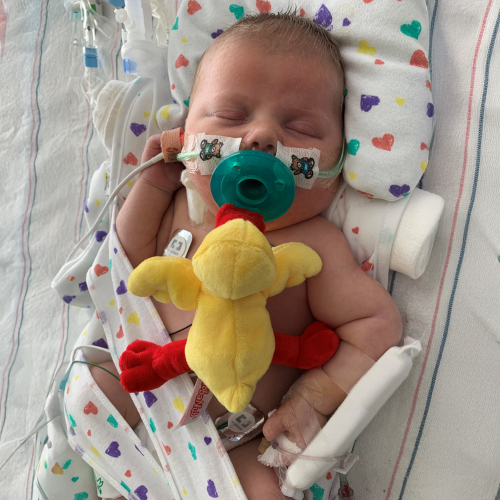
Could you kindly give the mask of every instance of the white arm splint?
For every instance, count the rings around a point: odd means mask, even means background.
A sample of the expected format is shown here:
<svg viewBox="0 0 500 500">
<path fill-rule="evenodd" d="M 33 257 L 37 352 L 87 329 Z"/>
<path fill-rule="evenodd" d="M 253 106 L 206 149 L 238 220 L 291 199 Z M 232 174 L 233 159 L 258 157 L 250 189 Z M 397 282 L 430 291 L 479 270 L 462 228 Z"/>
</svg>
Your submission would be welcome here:
<svg viewBox="0 0 500 500">
<path fill-rule="evenodd" d="M 391 347 L 358 382 L 322 430 L 303 452 L 304 455 L 314 457 L 339 457 L 350 450 L 355 440 L 367 426 L 386 402 L 407 377 L 413 365 L 413 357 L 422 351 L 420 342 L 407 337 L 403 347 Z M 289 468 L 283 486 L 288 496 L 294 496 L 295 490 L 304 490 L 312 486 L 316 479 L 325 474 L 336 465 L 337 461 L 322 461 L 302 459 L 298 458 Z"/>
</svg>

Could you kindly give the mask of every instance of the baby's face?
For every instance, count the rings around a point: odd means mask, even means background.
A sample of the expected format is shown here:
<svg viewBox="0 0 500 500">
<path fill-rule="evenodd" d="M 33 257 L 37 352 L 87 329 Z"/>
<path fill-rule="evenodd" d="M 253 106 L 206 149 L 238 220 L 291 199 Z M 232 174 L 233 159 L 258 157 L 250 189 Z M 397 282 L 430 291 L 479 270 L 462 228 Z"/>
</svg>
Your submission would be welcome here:
<svg viewBox="0 0 500 500">
<path fill-rule="evenodd" d="M 286 147 L 315 148 L 339 158 L 342 145 L 341 104 L 338 100 L 338 76 L 328 61 L 314 57 L 306 58 L 291 53 L 270 55 L 249 43 L 235 44 L 220 48 L 204 63 L 186 123 L 186 134 L 203 134 L 242 138 L 243 149 L 254 149 L 275 155 L 278 141 Z M 306 220 L 320 213 L 333 200 L 334 190 L 314 187 L 310 189 L 297 188 L 294 202 L 285 215 L 265 225 L 270 230 L 283 228 Z M 194 184 L 211 212 L 215 214 L 219 208 L 213 199 L 210 189 L 210 175 L 191 174 Z"/>
</svg>

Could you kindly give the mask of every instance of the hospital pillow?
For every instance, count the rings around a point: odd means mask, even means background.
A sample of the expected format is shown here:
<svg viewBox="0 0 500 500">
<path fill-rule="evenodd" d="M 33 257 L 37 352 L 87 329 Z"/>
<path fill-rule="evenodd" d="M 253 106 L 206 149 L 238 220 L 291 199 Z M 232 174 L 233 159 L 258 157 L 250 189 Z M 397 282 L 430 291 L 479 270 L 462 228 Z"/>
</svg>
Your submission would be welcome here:
<svg viewBox="0 0 500 500">
<path fill-rule="evenodd" d="M 348 153 L 343 176 L 351 187 L 368 197 L 393 201 L 408 195 L 416 186 L 427 166 L 434 111 L 428 66 L 428 21 L 425 0 L 402 1 L 398 0 L 311 0 L 303 3 L 299 9 L 300 15 L 308 16 L 332 33 L 340 45 L 346 71 L 345 130 Z M 183 126 L 189 109 L 190 92 L 197 66 L 203 53 L 214 39 L 232 24 L 246 14 L 261 12 L 278 12 L 290 7 L 290 2 L 285 0 L 227 0 L 184 0 L 180 6 L 170 37 L 169 52 L 169 72 L 173 101 L 159 110 L 157 114 L 158 125 L 163 130 Z"/>
</svg>

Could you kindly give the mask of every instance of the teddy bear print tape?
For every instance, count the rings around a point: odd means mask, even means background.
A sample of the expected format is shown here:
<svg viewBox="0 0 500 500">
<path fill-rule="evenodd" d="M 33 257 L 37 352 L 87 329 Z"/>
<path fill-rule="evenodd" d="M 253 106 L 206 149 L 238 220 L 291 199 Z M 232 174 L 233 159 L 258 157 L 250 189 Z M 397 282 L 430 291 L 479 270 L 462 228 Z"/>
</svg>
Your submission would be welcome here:
<svg viewBox="0 0 500 500">
<path fill-rule="evenodd" d="M 289 167 L 294 176 L 296 186 L 307 189 L 312 189 L 314 182 L 318 177 L 319 171 L 320 151 L 314 148 L 308 149 L 285 147 L 278 141 L 277 148 L 276 157 Z"/>
<path fill-rule="evenodd" d="M 239 151 L 240 148 L 241 138 L 233 138 L 222 136 L 214 135 L 196 134 L 195 151 L 197 153 L 196 160 L 196 170 L 203 175 L 211 175 L 219 163 L 220 163 L 221 159 Z"/>
</svg>

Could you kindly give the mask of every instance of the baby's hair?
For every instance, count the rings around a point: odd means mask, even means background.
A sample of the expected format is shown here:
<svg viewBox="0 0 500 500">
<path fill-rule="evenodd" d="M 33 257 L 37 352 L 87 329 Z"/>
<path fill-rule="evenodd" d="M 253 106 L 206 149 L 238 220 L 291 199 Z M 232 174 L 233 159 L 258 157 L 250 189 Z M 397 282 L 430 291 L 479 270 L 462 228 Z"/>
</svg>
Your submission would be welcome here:
<svg viewBox="0 0 500 500">
<path fill-rule="evenodd" d="M 339 45 L 330 33 L 307 17 L 301 17 L 295 9 L 289 9 L 283 12 L 251 14 L 242 18 L 217 37 L 201 58 L 195 76 L 191 96 L 195 94 L 199 75 L 204 62 L 210 55 L 220 47 L 227 44 L 230 40 L 247 41 L 258 44 L 269 53 L 279 50 L 293 52 L 308 57 L 314 56 L 323 57 L 330 63 L 338 76 L 338 88 L 340 100 L 343 103 L 344 91 L 344 68 L 340 53 Z"/>
</svg>

